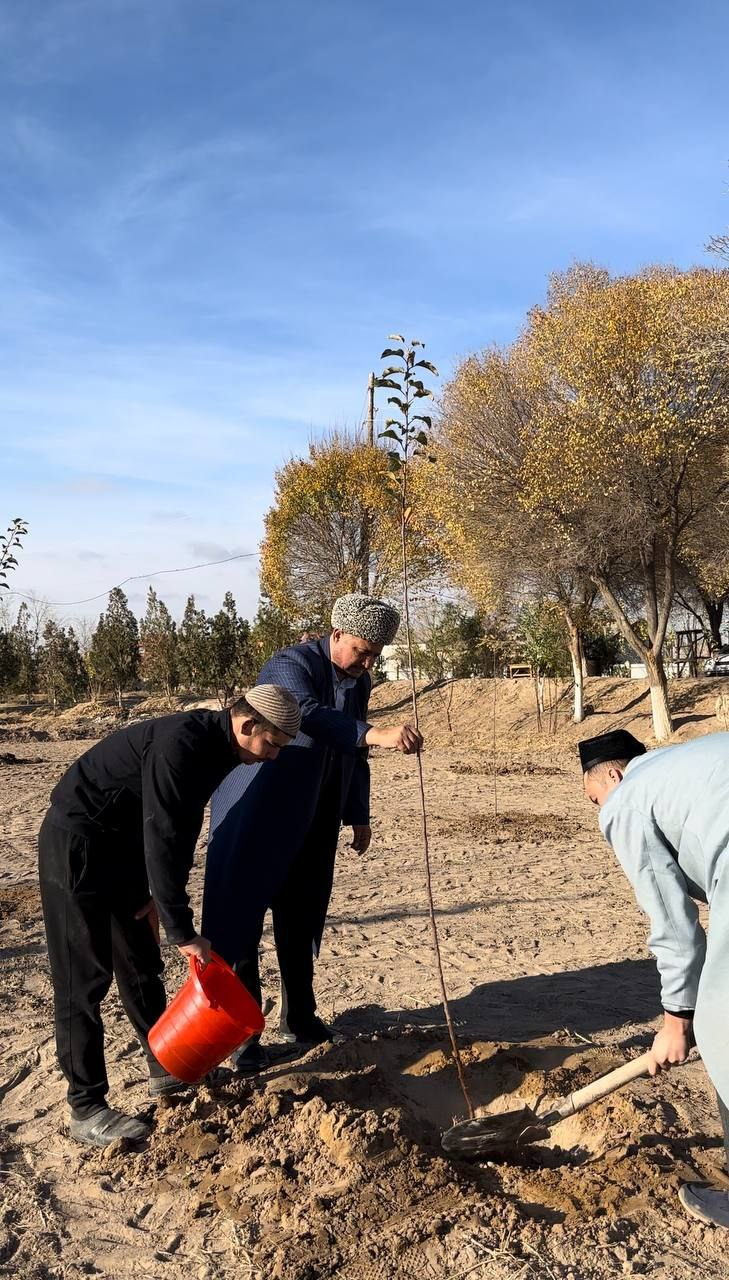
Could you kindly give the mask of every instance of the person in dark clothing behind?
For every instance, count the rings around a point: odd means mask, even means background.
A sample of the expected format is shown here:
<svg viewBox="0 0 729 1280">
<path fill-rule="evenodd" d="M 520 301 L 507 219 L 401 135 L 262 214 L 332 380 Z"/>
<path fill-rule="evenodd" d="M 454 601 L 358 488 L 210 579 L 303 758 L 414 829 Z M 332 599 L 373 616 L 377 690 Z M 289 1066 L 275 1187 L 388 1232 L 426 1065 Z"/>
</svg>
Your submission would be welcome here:
<svg viewBox="0 0 729 1280">
<path fill-rule="evenodd" d="M 295 698 L 284 688 L 262 684 L 224 711 L 197 710 L 144 721 L 122 728 L 90 749 L 67 770 L 51 794 L 51 805 L 39 833 L 39 879 L 54 997 L 56 1045 L 60 1066 L 67 1080 L 71 1137 L 102 1148 L 120 1136 L 139 1140 L 150 1132 L 146 1123 L 106 1106 L 107 1082 L 100 1006 L 115 975 L 121 1001 L 147 1056 L 152 1097 L 174 1092 L 183 1086 L 157 1063 L 147 1045 L 147 1034 L 166 1006 L 159 941 L 160 919 L 168 938 L 184 955 L 208 962 L 211 944 L 196 932 L 186 887 L 208 799 L 225 776 L 239 764 L 272 760 L 297 735 L 301 715 Z"/>
<path fill-rule="evenodd" d="M 385 644 L 392 642 L 400 622 L 398 611 L 383 601 L 353 592 L 339 598 L 333 607 L 331 635 L 277 651 L 261 670 L 259 680 L 274 680 L 292 691 L 302 711 L 301 731 L 294 745 L 275 762 L 232 773 L 213 796 L 203 904 L 203 928 L 215 948 L 237 971 L 249 991 L 261 1002 L 258 954 L 266 910 L 272 908 L 274 935 L 281 976 L 282 1009 L 281 1030 L 284 1038 L 304 1047 L 330 1039 L 330 1029 L 317 1015 L 313 986 L 314 958 L 319 952 L 333 881 L 336 850 L 341 824 L 352 824 L 354 851 L 364 855 L 371 840 L 368 747 L 377 746 L 409 754 L 421 750 L 422 736 L 407 723 L 377 729 L 367 722 L 371 669 Z M 253 1039 L 234 1059 L 240 1073 L 253 1073 L 267 1066 L 267 1052 Z M 266 858 L 250 856 L 258 849 L 266 849 Z M 275 803 L 283 792 L 288 804 Z"/>
</svg>

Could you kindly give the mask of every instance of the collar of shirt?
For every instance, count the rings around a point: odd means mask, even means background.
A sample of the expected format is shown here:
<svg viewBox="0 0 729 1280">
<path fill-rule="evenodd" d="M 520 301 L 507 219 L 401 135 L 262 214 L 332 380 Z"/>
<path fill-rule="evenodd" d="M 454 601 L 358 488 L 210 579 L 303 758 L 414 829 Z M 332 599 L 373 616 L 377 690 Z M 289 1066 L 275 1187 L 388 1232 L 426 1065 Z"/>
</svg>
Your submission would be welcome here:
<svg viewBox="0 0 729 1280">
<path fill-rule="evenodd" d="M 229 708 L 225 708 L 219 714 L 221 726 L 225 732 L 230 749 L 235 758 L 236 763 L 241 763 L 238 751 L 238 746 L 233 732 L 232 721 L 232 715 Z"/>
<path fill-rule="evenodd" d="M 332 663 L 332 667 L 335 685 L 345 689 L 351 688 L 355 686 L 358 678 L 350 676 L 340 670 Z"/>
<path fill-rule="evenodd" d="M 340 710 L 344 710 L 346 695 L 348 690 L 355 687 L 357 681 L 356 677 L 352 677 L 340 672 L 338 668 L 332 662 L 335 702 L 335 709 Z"/>
</svg>

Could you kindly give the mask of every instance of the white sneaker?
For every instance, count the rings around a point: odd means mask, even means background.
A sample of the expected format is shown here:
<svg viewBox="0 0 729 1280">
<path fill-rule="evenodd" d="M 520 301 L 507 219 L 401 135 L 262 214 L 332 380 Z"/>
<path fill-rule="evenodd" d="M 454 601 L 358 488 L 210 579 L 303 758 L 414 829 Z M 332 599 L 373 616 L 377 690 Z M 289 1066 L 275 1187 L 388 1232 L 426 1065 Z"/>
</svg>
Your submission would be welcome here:
<svg viewBox="0 0 729 1280">
<path fill-rule="evenodd" d="M 680 1202 L 689 1214 L 705 1223 L 729 1229 L 729 1191 L 708 1183 L 688 1183 L 681 1186 L 678 1193 Z"/>
</svg>

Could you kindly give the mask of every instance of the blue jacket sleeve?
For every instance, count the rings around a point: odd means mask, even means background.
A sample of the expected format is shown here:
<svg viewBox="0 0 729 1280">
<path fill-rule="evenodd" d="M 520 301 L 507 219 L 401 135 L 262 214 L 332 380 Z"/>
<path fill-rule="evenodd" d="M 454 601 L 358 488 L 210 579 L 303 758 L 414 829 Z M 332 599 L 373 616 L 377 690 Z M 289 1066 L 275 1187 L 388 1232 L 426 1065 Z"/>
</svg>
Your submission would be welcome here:
<svg viewBox="0 0 729 1280">
<path fill-rule="evenodd" d="M 367 749 L 358 751 L 342 815 L 342 822 L 348 826 L 368 825 L 370 820 L 370 769 Z"/>
<path fill-rule="evenodd" d="M 270 683 L 282 686 L 294 693 L 302 712 L 301 729 L 303 733 L 348 754 L 356 753 L 361 735 L 368 727 L 365 722 L 356 721 L 344 713 L 322 703 L 322 693 L 318 690 L 312 666 L 303 652 L 295 648 L 276 654 L 261 670 L 257 683 Z"/>
<path fill-rule="evenodd" d="M 699 981 L 705 957 L 706 937 L 699 921 L 697 907 L 690 895 L 684 876 L 671 849 L 666 843 L 651 816 L 625 803 L 612 806 L 608 802 L 601 815 L 600 825 L 634 889 L 637 901 L 650 920 L 649 948 L 656 958 L 661 978 L 663 1008 L 675 1012 L 696 1008 Z"/>
</svg>

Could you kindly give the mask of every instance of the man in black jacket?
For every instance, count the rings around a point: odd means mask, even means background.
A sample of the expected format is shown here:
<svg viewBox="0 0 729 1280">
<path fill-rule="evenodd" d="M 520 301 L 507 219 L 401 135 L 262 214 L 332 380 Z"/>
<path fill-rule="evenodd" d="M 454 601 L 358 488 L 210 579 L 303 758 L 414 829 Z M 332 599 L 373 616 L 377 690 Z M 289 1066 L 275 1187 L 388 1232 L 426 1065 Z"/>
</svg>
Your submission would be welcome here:
<svg viewBox="0 0 729 1280">
<path fill-rule="evenodd" d="M 299 732 L 300 712 L 296 700 L 286 689 L 264 684 L 223 712 L 198 710 L 140 722 L 121 729 L 91 748 L 65 773 L 51 794 L 51 805 L 39 834 L 39 877 L 54 996 L 56 1042 L 59 1062 L 69 1084 L 70 1134 L 79 1141 L 102 1147 L 119 1137 L 140 1139 L 149 1133 L 147 1124 L 108 1107 L 100 1005 L 115 975 L 121 1001 L 145 1051 L 150 1071 L 150 1093 L 156 1097 L 180 1086 L 155 1060 L 147 1044 L 147 1033 L 166 1008 L 159 943 L 159 923 L 184 955 L 208 961 L 211 944 L 196 932 L 186 887 L 207 801 L 222 779 L 241 762 L 251 764 L 270 759 Z"/>
</svg>

